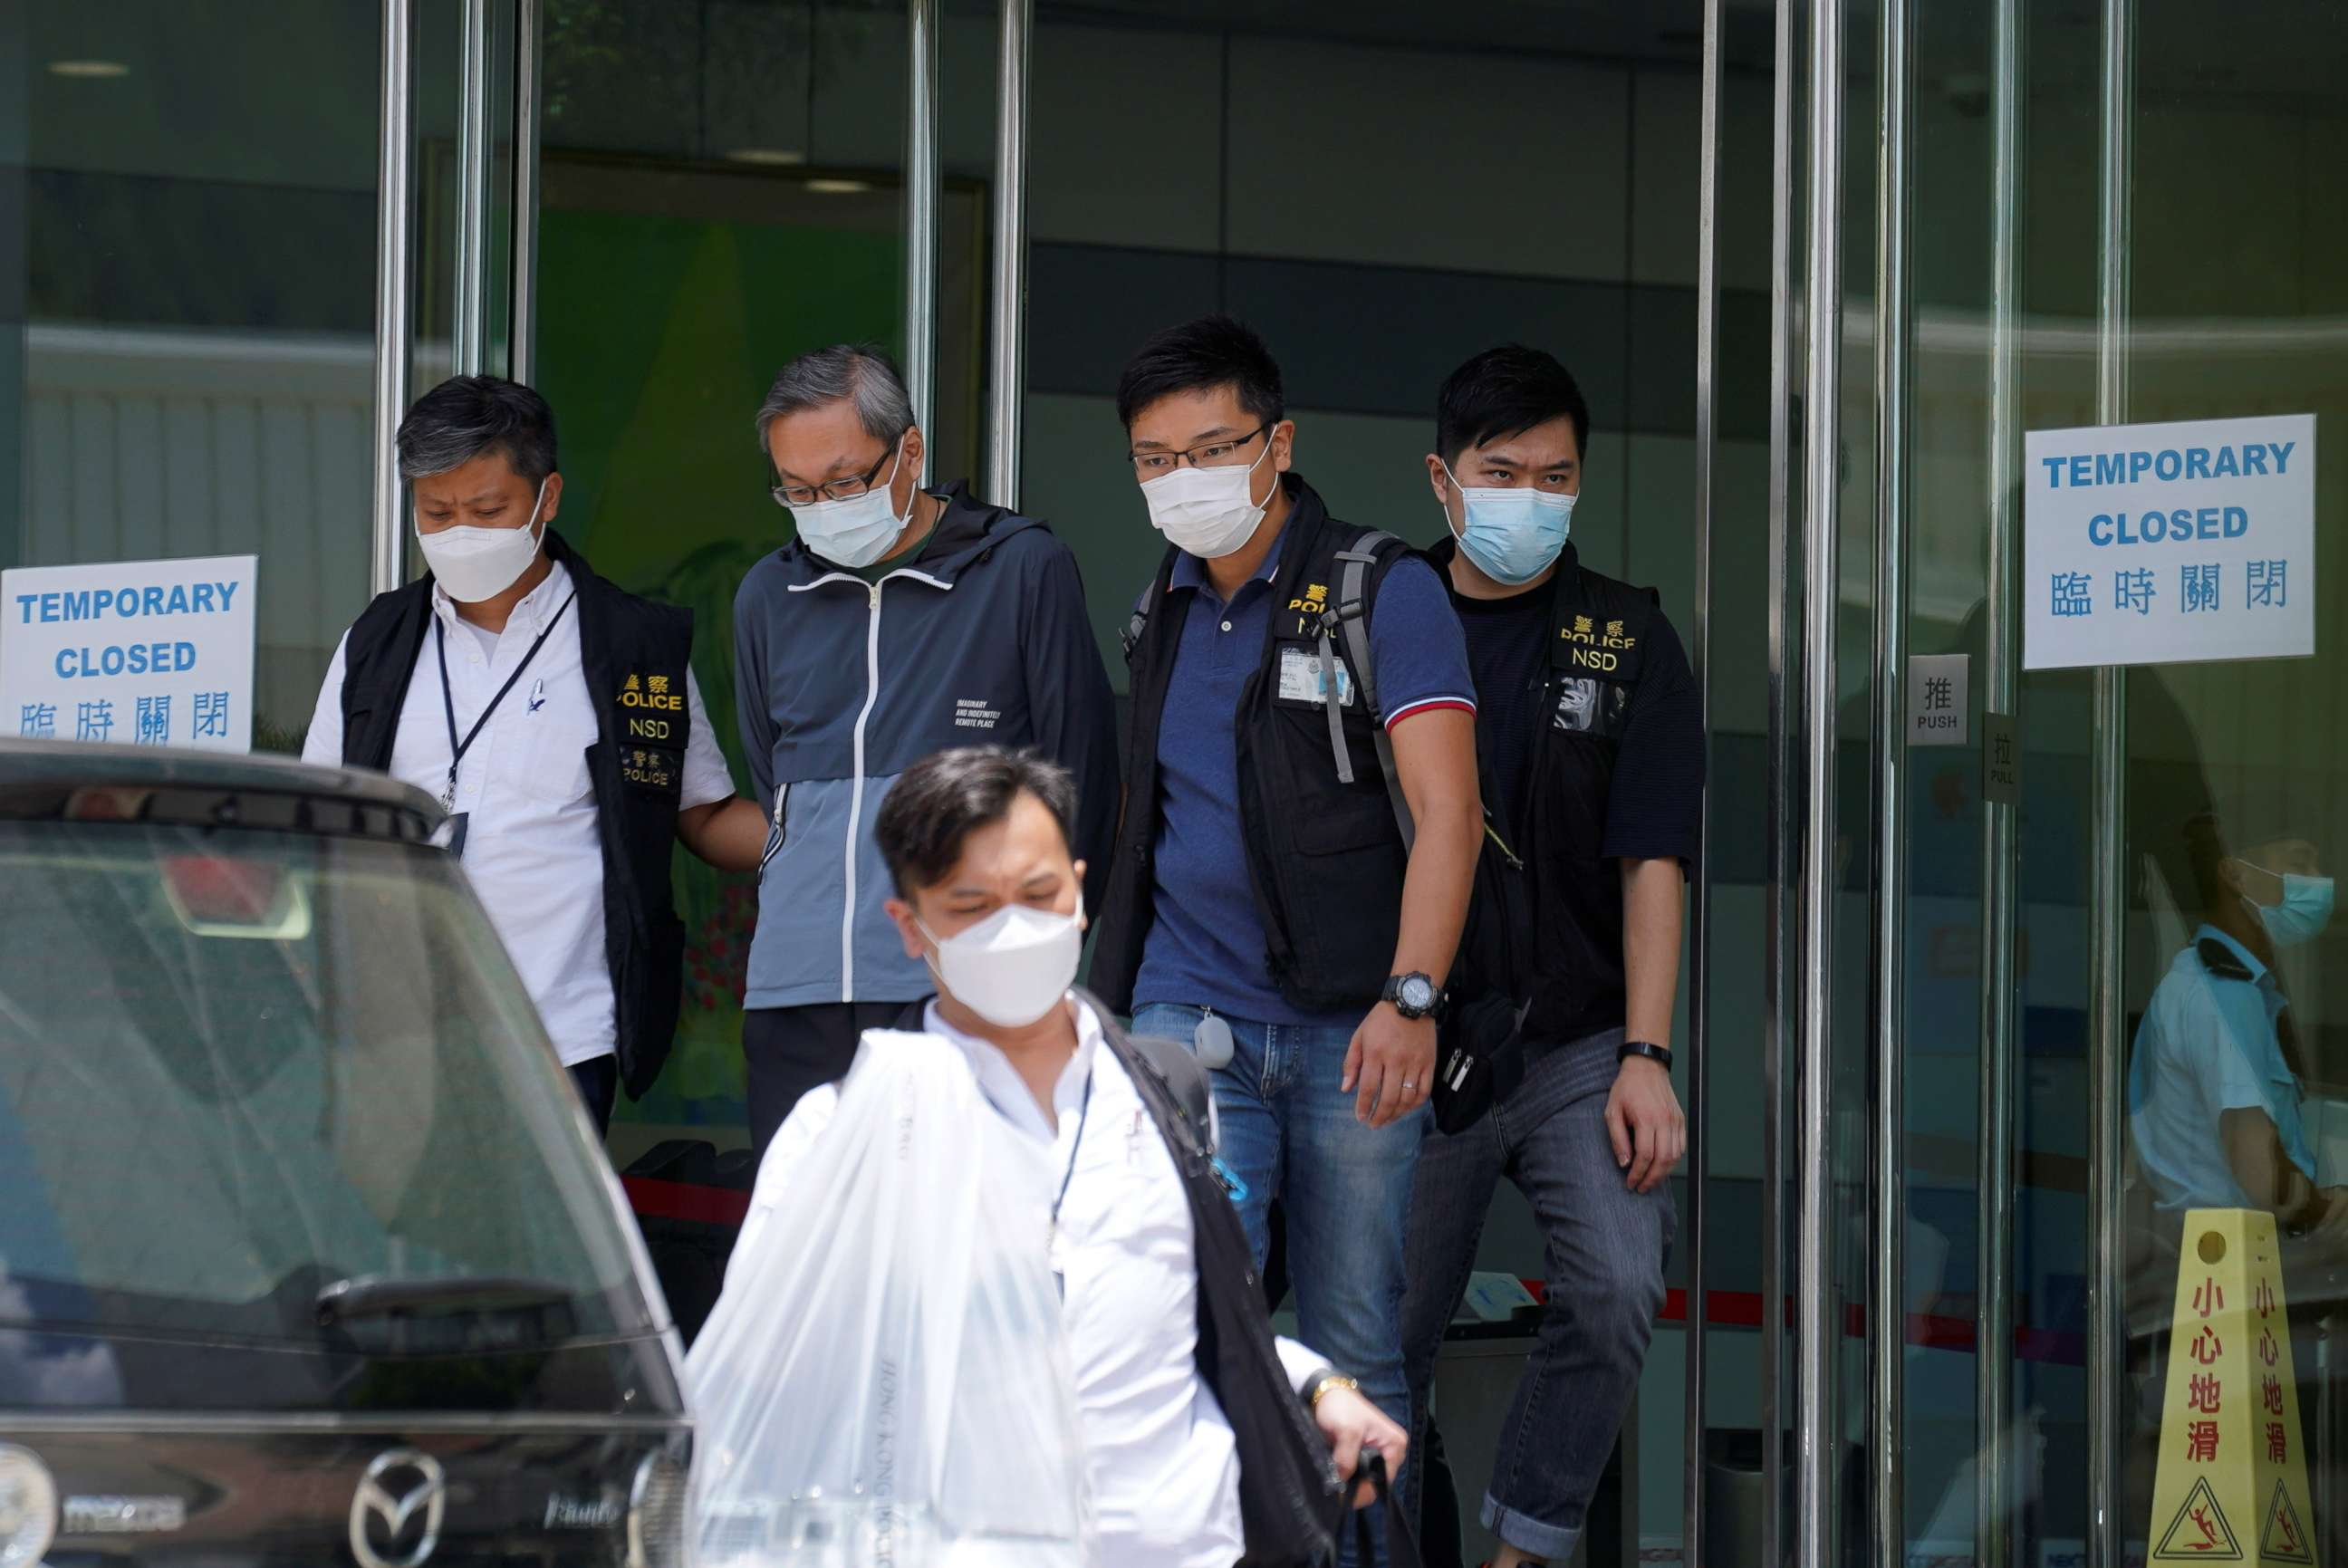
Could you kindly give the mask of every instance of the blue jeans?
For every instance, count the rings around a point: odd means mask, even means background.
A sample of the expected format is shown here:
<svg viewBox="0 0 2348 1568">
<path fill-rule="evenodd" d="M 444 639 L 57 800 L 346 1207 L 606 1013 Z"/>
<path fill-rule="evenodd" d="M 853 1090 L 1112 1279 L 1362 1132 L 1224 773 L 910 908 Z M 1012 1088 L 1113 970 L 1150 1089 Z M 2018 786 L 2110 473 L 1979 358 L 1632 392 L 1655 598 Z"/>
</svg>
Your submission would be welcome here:
<svg viewBox="0 0 2348 1568">
<path fill-rule="evenodd" d="M 1303 1342 L 1361 1385 L 1362 1393 L 1398 1423 L 1408 1425 L 1410 1404 L 1402 1348 L 1401 1314 L 1405 1285 L 1405 1229 L 1423 1131 L 1431 1120 L 1425 1106 L 1385 1129 L 1369 1130 L 1356 1117 L 1354 1094 L 1339 1089 L 1353 1026 L 1270 1025 L 1220 1016 L 1233 1031 L 1232 1061 L 1212 1073 L 1222 1159 L 1248 1191 L 1235 1202 L 1260 1271 L 1268 1254 L 1268 1210 L 1276 1199 L 1285 1213 L 1287 1261 Z M 1133 1033 L 1190 1044 L 1203 1014 L 1196 1007 L 1159 1004 L 1137 1009 Z M 1340 1563 L 1352 1560 L 1349 1528 Z"/>
<path fill-rule="evenodd" d="M 1656 1314 L 1664 1301 L 1664 1270 L 1677 1218 L 1668 1182 L 1644 1196 L 1629 1191 L 1614 1159 L 1604 1116 L 1623 1032 L 1616 1029 L 1554 1048 L 1530 1067 L 1521 1086 L 1478 1123 L 1454 1137 L 1429 1130 L 1419 1158 L 1407 1243 L 1410 1286 L 1404 1307 L 1405 1344 L 1415 1413 L 1414 1445 L 1425 1436 L 1428 1395 L 1444 1332 L 1464 1295 L 1498 1181 L 1505 1174 L 1526 1195 L 1545 1237 L 1547 1293 L 1534 1350 L 1506 1420 L 1480 1518 L 1506 1544 L 1556 1563 L 1567 1560 L 1582 1532 L 1588 1508 L 1637 1389 Z M 1405 1502 L 1416 1511 L 1417 1467 L 1404 1476 Z"/>
</svg>

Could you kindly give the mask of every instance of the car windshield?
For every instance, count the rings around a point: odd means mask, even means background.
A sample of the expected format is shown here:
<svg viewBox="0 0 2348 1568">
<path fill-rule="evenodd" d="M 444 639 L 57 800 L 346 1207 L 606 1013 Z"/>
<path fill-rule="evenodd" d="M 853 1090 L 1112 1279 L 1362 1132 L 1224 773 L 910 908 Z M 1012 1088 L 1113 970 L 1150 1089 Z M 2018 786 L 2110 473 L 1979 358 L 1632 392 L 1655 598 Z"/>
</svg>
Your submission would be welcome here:
<svg viewBox="0 0 2348 1568">
<path fill-rule="evenodd" d="M 614 1203 L 615 1189 L 519 980 L 453 861 L 421 845 L 242 829 L 76 821 L 0 821 L 0 1330 L 23 1326 L 389 1350 L 524 1347 L 582 1335 L 637 1334 L 653 1327 Z"/>
</svg>

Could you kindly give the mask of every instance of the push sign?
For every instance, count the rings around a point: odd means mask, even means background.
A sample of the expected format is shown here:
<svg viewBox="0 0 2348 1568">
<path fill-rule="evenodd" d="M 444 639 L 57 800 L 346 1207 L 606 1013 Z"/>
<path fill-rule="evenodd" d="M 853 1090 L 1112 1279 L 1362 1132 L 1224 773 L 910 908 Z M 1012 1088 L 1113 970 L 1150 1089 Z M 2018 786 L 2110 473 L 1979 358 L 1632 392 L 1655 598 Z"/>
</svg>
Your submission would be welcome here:
<svg viewBox="0 0 2348 1568">
<path fill-rule="evenodd" d="M 2024 446 L 2024 665 L 2035 669 L 2311 655 L 2315 650 L 2315 417 L 2291 416 L 2031 432 Z"/>
</svg>

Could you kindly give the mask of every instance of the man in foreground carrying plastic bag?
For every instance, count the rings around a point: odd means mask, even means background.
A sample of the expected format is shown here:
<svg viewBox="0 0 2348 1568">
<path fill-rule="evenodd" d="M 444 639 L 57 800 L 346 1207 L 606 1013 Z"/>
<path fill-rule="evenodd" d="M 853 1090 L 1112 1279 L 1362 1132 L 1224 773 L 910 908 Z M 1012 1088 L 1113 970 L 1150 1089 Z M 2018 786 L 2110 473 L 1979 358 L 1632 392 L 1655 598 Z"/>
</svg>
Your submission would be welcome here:
<svg viewBox="0 0 2348 1568">
<path fill-rule="evenodd" d="M 941 994 L 909 1013 L 906 1030 L 869 1032 L 847 1079 L 803 1099 L 768 1151 L 721 1300 L 688 1365 L 701 1440 L 702 1563 L 1100 1563 L 1132 1568 L 1318 1563 L 1331 1554 L 1343 1512 L 1340 1481 L 1373 1453 L 1398 1470 L 1406 1435 L 1308 1349 L 1272 1336 L 1248 1248 L 1211 1150 L 1211 1099 L 1188 1052 L 1132 1039 L 1072 985 L 1082 945 L 1081 870 L 1068 845 L 1076 803 L 1068 773 L 1035 755 L 986 747 L 939 753 L 906 771 L 886 798 L 875 831 L 899 895 L 888 903 L 911 954 L 930 963 Z M 802 1523 L 813 1512 L 839 1547 L 819 1546 Z"/>
</svg>

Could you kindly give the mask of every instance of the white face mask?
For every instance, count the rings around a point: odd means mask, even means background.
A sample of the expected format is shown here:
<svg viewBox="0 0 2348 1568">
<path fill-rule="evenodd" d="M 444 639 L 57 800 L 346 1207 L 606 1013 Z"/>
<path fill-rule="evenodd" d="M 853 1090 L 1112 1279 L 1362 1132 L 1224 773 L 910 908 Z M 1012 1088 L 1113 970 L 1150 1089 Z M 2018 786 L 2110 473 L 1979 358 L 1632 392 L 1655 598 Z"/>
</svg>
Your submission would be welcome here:
<svg viewBox="0 0 2348 1568">
<path fill-rule="evenodd" d="M 1074 982 L 1082 950 L 1082 918 L 1012 903 L 951 937 L 940 939 L 916 918 L 916 924 L 935 946 L 929 963 L 942 990 L 986 1021 L 1003 1028 L 1018 1028 L 1035 1023 L 1059 1003 Z"/>
<path fill-rule="evenodd" d="M 1247 545 L 1268 508 L 1270 495 L 1262 504 L 1251 501 L 1252 473 L 1272 449 L 1267 437 L 1263 452 L 1244 469 L 1236 465 L 1208 468 L 1185 466 L 1140 485 L 1153 525 L 1177 547 L 1209 561 L 1229 555 Z"/>
<path fill-rule="evenodd" d="M 529 520 L 518 529 L 460 525 L 428 533 L 417 527 L 417 534 L 421 552 L 437 583 L 458 603 L 477 603 L 494 598 L 518 582 L 538 554 L 543 531 L 537 522 L 545 490 L 545 480 L 541 482 Z"/>
<path fill-rule="evenodd" d="M 903 515 L 892 511 L 891 491 L 903 449 L 901 436 L 887 481 L 861 495 L 840 500 L 829 500 L 788 507 L 801 539 L 814 553 L 829 562 L 853 569 L 868 566 L 883 558 L 904 529 L 913 508 L 911 496 Z"/>
</svg>

